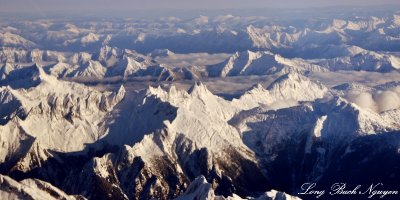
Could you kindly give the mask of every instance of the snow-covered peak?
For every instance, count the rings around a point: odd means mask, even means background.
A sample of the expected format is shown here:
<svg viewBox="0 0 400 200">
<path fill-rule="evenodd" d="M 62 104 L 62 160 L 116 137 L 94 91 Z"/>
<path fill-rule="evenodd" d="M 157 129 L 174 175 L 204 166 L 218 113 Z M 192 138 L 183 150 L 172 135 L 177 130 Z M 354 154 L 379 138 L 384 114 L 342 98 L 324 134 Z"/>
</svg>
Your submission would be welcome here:
<svg viewBox="0 0 400 200">
<path fill-rule="evenodd" d="M 303 75 L 299 73 L 292 72 L 278 77 L 266 90 L 261 84 L 257 84 L 248 90 L 237 99 L 233 99 L 231 103 L 236 107 L 243 110 L 247 110 L 255 108 L 261 106 L 265 108 L 274 109 L 279 109 L 293 106 L 297 105 L 299 101 L 313 101 L 317 99 L 324 98 L 329 91 L 330 90 L 320 83 L 311 80 Z"/>
<path fill-rule="evenodd" d="M 80 53 L 76 53 L 72 56 L 71 57 L 69 62 L 73 64 L 78 64 L 82 65 L 85 64 L 91 60 L 92 60 L 92 55 L 90 53 L 84 52 L 78 52 Z"/>
<path fill-rule="evenodd" d="M 269 91 L 264 88 L 261 84 L 256 84 L 249 89 L 237 99 L 233 99 L 232 102 L 233 105 L 243 110 L 246 110 L 251 109 L 257 107 L 261 105 L 269 105 L 275 101 L 275 99 L 270 95 Z"/>
<path fill-rule="evenodd" d="M 366 50 L 362 48 L 357 46 L 352 45 L 348 47 L 347 46 L 346 51 L 347 51 L 349 56 L 353 56 L 359 54 L 364 53 L 368 50 Z"/>
<path fill-rule="evenodd" d="M 193 18 L 193 22 L 197 25 L 204 25 L 209 23 L 209 18 L 208 16 L 200 15 L 200 16 L 194 19 Z"/>
<path fill-rule="evenodd" d="M 269 198 L 272 200 L 302 200 L 298 197 L 289 195 L 289 194 L 275 190 L 271 190 L 271 191 L 266 192 L 264 197 L 263 195 L 258 198 L 254 199 L 257 200 L 262 200 L 266 198 L 268 199 Z"/>
<path fill-rule="evenodd" d="M 35 80 L 40 80 L 42 82 L 56 82 L 57 80 L 57 78 L 53 76 L 47 74 L 42 67 L 36 64 L 32 66 L 32 70 L 35 72 L 32 75 L 32 79 Z"/>
<path fill-rule="evenodd" d="M 292 72 L 300 72 L 309 71 L 320 72 L 329 71 L 329 70 L 305 60 L 296 58 L 289 59 L 273 53 L 266 51 L 260 51 L 256 52 L 248 51 L 242 52 L 237 52 L 231 56 L 223 62 L 215 65 L 208 66 L 208 69 L 210 76 L 219 76 L 223 77 L 230 76 L 258 75 L 281 74 Z"/>
<path fill-rule="evenodd" d="M 225 197 L 221 195 L 216 195 L 212 184 L 207 182 L 206 178 L 204 176 L 200 176 L 191 182 L 191 183 L 184 193 L 175 200 L 179 200 L 193 199 L 212 200 L 245 200 L 239 196 L 235 194 L 232 194 L 232 196 Z M 262 200 L 266 199 L 275 200 L 302 200 L 298 197 L 292 196 L 283 192 L 280 192 L 276 190 L 271 190 L 253 199 L 258 200 Z"/>
<path fill-rule="evenodd" d="M 333 71 L 344 70 L 348 70 L 350 71 L 355 70 L 359 71 L 361 70 L 365 71 L 382 72 L 388 72 L 395 71 L 400 69 L 400 59 L 398 56 L 389 54 L 384 52 L 376 52 L 362 49 L 355 47 L 347 47 L 347 52 L 339 57 L 337 57 L 330 59 L 323 59 L 317 60 L 312 62 L 324 67 L 325 68 Z"/>
<path fill-rule="evenodd" d="M 193 96 L 197 96 L 210 95 L 211 93 L 208 89 L 206 85 L 205 85 L 201 82 L 197 82 L 192 85 L 192 86 L 188 91 L 189 94 Z"/>
<path fill-rule="evenodd" d="M 89 33 L 83 37 L 82 37 L 80 41 L 84 46 L 90 43 L 96 42 L 100 40 L 100 36 L 97 34 L 90 32 L 92 33 Z"/>
<path fill-rule="evenodd" d="M 378 114 L 370 110 L 361 108 L 354 104 L 350 103 L 341 97 L 336 97 L 330 100 L 318 100 L 312 103 L 306 102 L 299 105 L 274 111 L 258 108 L 241 113 L 235 117 L 232 124 L 244 134 L 244 142 L 261 154 L 270 155 L 269 153 L 282 148 L 288 148 L 285 146 L 281 146 L 285 141 L 290 140 L 294 141 L 294 138 L 304 137 L 308 138 L 307 143 L 304 148 L 305 153 L 310 153 L 313 148 L 312 146 L 315 140 L 321 141 L 325 144 L 320 150 L 327 152 L 342 145 L 350 142 L 356 138 L 371 134 L 390 132 L 399 128 L 399 122 L 392 121 L 399 113 Z M 320 166 L 322 170 L 327 166 Z M 319 164 L 326 165 L 323 162 Z"/>
<path fill-rule="evenodd" d="M 189 89 L 188 91 L 182 90 L 177 89 L 174 85 L 166 89 L 164 89 L 160 86 L 156 87 L 151 87 L 151 86 L 148 88 L 146 93 L 148 96 L 153 95 L 160 99 L 164 101 L 166 101 L 174 105 L 177 105 L 181 103 L 190 99 L 200 99 L 204 100 L 205 103 L 207 98 L 208 99 L 212 99 L 216 101 L 223 101 L 223 99 L 211 93 L 208 89 L 206 85 L 201 82 L 195 82 Z"/>
<path fill-rule="evenodd" d="M 124 98 L 125 94 L 125 90 L 122 85 L 117 92 L 100 92 L 88 87 L 79 84 L 57 80 L 58 78 L 45 74 L 41 67 L 36 66 L 31 69 L 34 73 L 28 73 L 29 77 L 33 77 L 38 80 L 35 86 L 27 89 L 11 89 L 9 86 L 1 88 L 0 94 L 3 107 L 0 108 L 1 124 L 11 123 L 11 120 L 17 117 L 19 118 L 18 125 L 22 127 L 24 131 L 38 139 L 45 149 L 56 149 L 62 151 L 81 150 L 86 142 L 92 142 L 104 133 L 99 130 L 98 124 L 104 116 L 110 110 Z M 50 140 L 49 137 L 57 137 L 57 140 Z M 38 123 L 43 125 L 37 127 Z M 60 134 L 65 132 L 69 134 Z"/>
<path fill-rule="evenodd" d="M 47 73 L 48 73 L 53 76 L 61 78 L 62 77 L 64 77 L 73 72 L 78 66 L 71 66 L 70 64 L 62 62 L 58 62 L 47 69 Z"/>
<path fill-rule="evenodd" d="M 344 92 L 369 92 L 373 89 L 372 88 L 365 86 L 361 84 L 356 83 L 352 82 L 354 83 L 346 83 L 338 85 L 332 88 L 333 89 Z"/>
<path fill-rule="evenodd" d="M 37 65 L 36 63 L 31 66 L 24 67 L 18 68 L 13 70 L 8 73 L 3 73 L 4 78 L 3 81 L 2 85 L 6 84 L 10 85 L 14 88 L 25 88 L 34 87 L 43 82 L 54 82 L 56 78 L 45 73 L 44 69 L 38 64 Z"/>
<path fill-rule="evenodd" d="M 393 17 L 393 24 L 397 25 L 395 26 L 400 26 L 400 15 L 398 14 L 394 14 Z"/>
<path fill-rule="evenodd" d="M 147 70 L 150 70 L 149 74 L 156 74 L 154 73 L 156 72 L 152 73 L 150 68 L 151 66 L 155 66 L 155 64 L 153 61 L 146 57 L 138 55 L 124 55 L 122 59 L 119 60 L 115 67 L 109 69 L 111 70 L 109 76 L 118 76 L 127 77 L 135 75 L 142 75 L 139 73 Z M 156 68 L 155 71 L 157 71 Z"/>
<path fill-rule="evenodd" d="M 195 83 L 189 91 L 179 90 L 173 87 L 166 91 L 160 87 L 156 88 L 150 87 L 143 102 L 145 104 L 155 104 L 153 105 L 146 105 L 157 110 L 163 109 L 167 111 L 171 110 L 167 116 L 172 116 L 176 112 L 176 117 L 170 122 L 165 124 L 169 133 L 183 134 L 186 137 L 192 141 L 199 147 L 207 147 L 211 150 L 215 150 L 224 148 L 228 145 L 235 144 L 241 146 L 239 136 L 235 129 L 227 124 L 227 121 L 239 110 L 236 108 L 231 106 L 229 102 L 211 93 L 203 83 Z M 174 109 L 168 107 L 174 106 L 178 111 L 173 111 Z M 169 104 L 158 103 L 160 100 Z M 155 113 L 163 114 L 164 113 L 159 111 Z M 220 132 L 216 129 L 225 130 Z M 160 99 L 155 101 L 154 97 Z M 195 127 L 196 131 L 193 131 Z"/>
<path fill-rule="evenodd" d="M 281 76 L 274 81 L 268 88 L 271 89 L 274 87 L 278 86 L 276 85 L 281 85 L 286 82 L 293 83 L 293 84 L 297 82 L 306 81 L 307 81 L 307 78 L 304 76 L 298 73 L 288 73 L 286 74 Z"/>
<path fill-rule="evenodd" d="M 126 57 L 119 63 L 118 63 L 117 67 L 112 70 L 117 74 L 120 73 L 124 76 L 128 76 L 135 73 L 141 69 L 143 67 L 141 63 L 130 57 Z"/>
<path fill-rule="evenodd" d="M 77 68 L 77 69 L 70 75 L 74 77 L 85 78 L 100 79 L 104 77 L 107 69 L 98 61 L 89 60 L 87 63 Z"/>
<path fill-rule="evenodd" d="M 34 42 L 30 41 L 19 35 L 8 32 L 4 33 L 0 33 L 0 44 L 1 46 L 20 47 L 29 48 L 33 48 L 37 46 Z"/>
<path fill-rule="evenodd" d="M 320 83 L 314 82 L 299 73 L 289 73 L 280 77 L 273 82 L 268 88 L 272 96 L 277 99 L 294 99 L 300 101 L 311 101 L 320 98 L 324 97 L 328 90 L 325 86 Z"/>
<path fill-rule="evenodd" d="M 185 193 L 178 197 L 176 200 L 196 199 L 209 200 L 213 200 L 217 197 L 216 196 L 214 192 L 210 183 L 208 183 L 204 176 L 201 176 L 194 179 L 186 190 Z"/>
<path fill-rule="evenodd" d="M 339 19 L 333 19 L 332 22 L 332 26 L 338 29 L 340 29 L 344 27 L 345 25 L 346 27 L 347 21 Z"/>
<path fill-rule="evenodd" d="M 174 55 L 174 52 L 173 52 L 168 49 L 157 49 L 153 51 L 149 54 L 149 55 L 154 58 L 157 57 L 165 57 L 169 56 Z"/>
<path fill-rule="evenodd" d="M 10 72 L 14 70 L 14 68 L 15 68 L 13 64 L 6 62 L 8 63 L 5 63 L 1 66 L 0 71 L 0 80 L 5 80 L 7 76 L 8 76 Z"/>
<path fill-rule="evenodd" d="M 268 48 L 272 47 L 271 41 L 269 40 L 268 35 L 266 38 L 263 34 L 262 30 L 253 26 L 254 25 L 248 25 L 250 26 L 246 27 L 246 32 L 248 35 L 252 43 L 252 46 L 258 48 Z"/>
<path fill-rule="evenodd" d="M 123 97 L 124 98 L 126 91 L 124 86 L 122 84 L 116 93 L 115 98 L 119 99 L 120 101 Z"/>
<path fill-rule="evenodd" d="M 393 131 L 399 128 L 400 126 L 399 122 L 396 121 L 398 120 L 393 121 L 393 119 L 387 117 L 370 109 L 361 107 L 356 104 L 355 104 L 341 99 L 337 101 L 338 105 L 340 100 L 342 104 L 347 103 L 346 109 L 350 109 L 356 118 L 355 120 L 357 125 L 356 133 L 361 135 L 370 134 L 380 133 Z"/>
<path fill-rule="evenodd" d="M 268 52 L 253 52 L 248 50 L 243 52 L 237 52 L 231 56 L 223 62 L 217 65 L 209 66 L 210 75 L 215 76 L 219 76 L 223 77 L 230 76 L 235 76 L 247 74 L 252 74 L 245 71 L 251 70 L 255 73 L 262 74 L 267 72 L 268 65 L 272 64 L 264 61 L 264 69 L 259 69 L 261 63 L 259 63 L 254 66 L 253 63 L 254 61 L 259 59 L 263 56 L 274 56 Z M 256 67 L 257 69 L 252 69 Z"/>
<path fill-rule="evenodd" d="M 108 46 L 109 45 L 106 45 L 101 47 L 99 52 L 98 53 L 97 60 L 101 62 L 104 65 L 108 67 L 111 66 L 115 65 L 122 56 L 122 54 L 123 52 L 117 48 Z"/>
<path fill-rule="evenodd" d="M 4 86 L 0 88 L 0 101 L 2 104 L 6 104 L 10 102 L 16 98 L 14 94 L 13 95 L 14 91 L 11 87 L 7 86 Z"/>
<path fill-rule="evenodd" d="M 17 91 L 8 86 L 4 87 L 0 87 L 0 104 L 2 105 L 0 108 L 0 125 L 2 125 L 6 124 L 11 120 L 16 119 L 14 118 L 24 119 L 26 118 L 29 112 L 30 107 L 26 103 L 26 98 Z"/>
<path fill-rule="evenodd" d="M 254 85 L 250 88 L 250 89 L 245 92 L 247 93 L 251 93 L 256 94 L 261 92 L 262 93 L 266 91 L 266 89 L 261 85 L 263 84 L 258 83 Z"/>
</svg>

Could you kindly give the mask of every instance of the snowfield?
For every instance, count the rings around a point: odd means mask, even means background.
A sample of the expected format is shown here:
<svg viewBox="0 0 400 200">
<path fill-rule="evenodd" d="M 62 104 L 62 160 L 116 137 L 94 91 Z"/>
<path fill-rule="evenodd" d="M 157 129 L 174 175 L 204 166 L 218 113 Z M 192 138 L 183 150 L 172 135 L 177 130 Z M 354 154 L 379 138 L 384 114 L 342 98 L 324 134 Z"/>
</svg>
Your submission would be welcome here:
<svg viewBox="0 0 400 200">
<path fill-rule="evenodd" d="M 0 199 L 208 199 L 266 199 L 280 200 L 316 199 L 312 196 L 300 195 L 302 183 L 313 182 L 328 188 L 337 181 L 354 184 L 369 184 L 378 180 L 390 189 L 399 187 L 400 146 L 400 12 L 388 12 L 374 16 L 350 14 L 301 20 L 227 15 L 198 17 L 189 19 L 170 18 L 154 19 L 107 19 L 84 21 L 70 19 L 0 20 Z M 367 199 L 361 195 L 354 199 Z"/>
</svg>

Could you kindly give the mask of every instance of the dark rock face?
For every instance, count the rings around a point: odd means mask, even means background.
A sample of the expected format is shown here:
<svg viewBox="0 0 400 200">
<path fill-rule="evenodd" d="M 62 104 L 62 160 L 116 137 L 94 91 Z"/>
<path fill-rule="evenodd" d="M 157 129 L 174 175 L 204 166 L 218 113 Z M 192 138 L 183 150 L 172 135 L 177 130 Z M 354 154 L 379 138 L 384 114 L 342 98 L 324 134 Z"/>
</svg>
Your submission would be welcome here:
<svg viewBox="0 0 400 200">
<path fill-rule="evenodd" d="M 38 178 L 49 182 L 65 191 L 69 194 L 82 195 L 90 199 L 148 199 L 152 197 L 159 199 L 172 199 L 177 197 L 185 191 L 191 181 L 199 175 L 203 174 L 212 185 L 218 195 L 228 196 L 237 193 L 243 195 L 249 195 L 267 190 L 266 180 L 256 163 L 243 157 L 232 148 L 227 150 L 224 157 L 216 157 L 212 155 L 205 149 L 198 150 L 187 154 L 182 154 L 177 157 L 178 161 L 171 157 L 166 156 L 153 158 L 152 163 L 145 163 L 140 157 L 135 157 L 130 162 L 126 150 L 118 150 L 117 152 L 105 154 L 94 154 L 89 157 L 68 155 L 58 155 L 54 154 L 52 158 L 40 161 L 41 165 L 24 171 L 16 169 L 8 172 L 14 179 L 21 180 L 27 178 Z M 177 153 L 182 151 L 181 147 L 176 147 Z M 148 166 L 152 164 L 153 168 Z"/>
<path fill-rule="evenodd" d="M 270 187 L 298 196 L 303 199 L 316 199 L 316 195 L 299 195 L 302 191 L 301 186 L 305 183 L 316 183 L 317 187 L 314 190 L 325 190 L 329 192 L 333 184 L 338 183 L 346 183 L 347 189 L 351 190 L 358 185 L 362 186 L 360 190 L 365 193 L 372 184 L 382 183 L 385 190 L 397 190 L 399 184 L 397 180 L 399 176 L 400 159 L 398 151 L 400 135 L 399 131 L 394 133 L 385 133 L 374 135 L 359 137 L 333 148 L 321 155 L 319 147 L 326 147 L 326 144 L 318 140 L 314 141 L 313 147 L 311 153 L 305 154 L 305 144 L 308 133 L 299 134 L 299 138 L 294 138 L 284 144 L 287 147 L 277 152 L 273 152 L 277 155 L 273 161 L 262 158 L 264 167 L 268 171 L 267 176 L 270 183 Z M 364 195 L 340 195 L 332 196 L 326 195 L 322 197 L 325 199 L 364 199 L 368 198 L 368 193 Z M 384 199 L 398 199 L 397 195 L 392 196 L 388 195 Z M 379 198 L 376 194 L 373 198 Z"/>
<path fill-rule="evenodd" d="M 319 188 L 329 190 L 330 186 L 337 182 L 342 182 L 352 185 L 362 184 L 366 191 L 370 184 L 378 182 L 383 183 L 386 189 L 396 189 L 398 182 L 400 163 L 398 152 L 400 133 L 385 133 L 377 135 L 359 137 L 339 147 L 332 149 L 334 158 L 323 162 L 325 168 L 320 177 L 316 171 L 321 165 L 320 159 L 330 159 L 321 156 L 317 149 L 325 144 L 315 139 L 311 153 L 304 154 L 307 133 L 301 133 L 298 138 L 294 138 L 282 144 L 288 148 L 275 152 L 276 156 L 273 160 L 258 155 L 259 163 L 246 159 L 234 149 L 226 149 L 221 156 L 211 155 L 206 148 L 190 151 L 190 142 L 183 137 L 178 137 L 175 148 L 175 157 L 166 156 L 153 158 L 152 163 L 146 163 L 142 158 L 137 156 L 130 160 L 127 150 L 113 150 L 106 154 L 98 152 L 87 157 L 70 155 L 58 155 L 54 152 L 46 154 L 52 158 L 40 161 L 41 157 L 36 156 L 37 160 L 29 170 L 22 171 L 15 167 L 7 173 L 18 181 L 27 178 L 38 178 L 49 182 L 70 194 L 77 195 L 82 195 L 90 199 L 148 199 L 153 197 L 159 199 L 172 199 L 181 195 L 196 177 L 203 175 L 215 191 L 216 195 L 230 196 L 234 193 L 243 196 L 255 196 L 272 188 L 296 195 L 301 191 L 301 184 L 308 182 L 315 182 Z M 304 199 L 315 199 L 315 196 L 303 195 L 297 195 Z M 33 158 L 38 151 L 30 150 L 27 154 Z M 351 199 L 362 199 L 367 196 L 352 196 Z M 388 196 L 384 199 L 392 199 L 392 196 Z M 340 199 L 347 199 L 345 195 Z"/>
</svg>

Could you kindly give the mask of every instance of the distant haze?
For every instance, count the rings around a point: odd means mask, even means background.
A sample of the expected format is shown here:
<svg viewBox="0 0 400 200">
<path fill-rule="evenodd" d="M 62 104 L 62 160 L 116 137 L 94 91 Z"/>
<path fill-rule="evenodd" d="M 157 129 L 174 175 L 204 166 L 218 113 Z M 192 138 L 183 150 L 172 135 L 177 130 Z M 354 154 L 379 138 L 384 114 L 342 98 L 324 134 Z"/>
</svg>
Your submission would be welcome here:
<svg viewBox="0 0 400 200">
<path fill-rule="evenodd" d="M 104 10 L 115 11 L 123 11 L 154 10 L 177 9 L 229 9 L 252 8 L 297 8 L 318 7 L 341 6 L 366 6 L 375 5 L 400 4 L 400 0 L 337 0 L 333 1 L 329 0 L 256 0 L 250 0 L 246 1 L 242 0 L 162 0 L 81 0 L 0 0 L 0 12 L 34 12 L 65 11 L 75 12 Z"/>
</svg>

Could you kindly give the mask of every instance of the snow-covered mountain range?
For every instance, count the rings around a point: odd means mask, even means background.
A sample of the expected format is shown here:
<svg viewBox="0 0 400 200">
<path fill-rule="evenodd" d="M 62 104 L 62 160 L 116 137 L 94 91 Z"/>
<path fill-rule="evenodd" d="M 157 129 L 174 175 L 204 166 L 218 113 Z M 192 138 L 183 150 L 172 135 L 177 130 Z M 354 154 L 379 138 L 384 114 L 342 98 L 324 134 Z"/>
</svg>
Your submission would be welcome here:
<svg viewBox="0 0 400 200">
<path fill-rule="evenodd" d="M 193 19 L 164 18 L 156 20 L 121 19 L 112 21 L 100 20 L 88 23 L 71 20 L 14 20 L 0 24 L 0 199 L 227 199 L 315 199 L 315 195 L 301 195 L 303 183 L 316 183 L 322 188 L 329 188 L 333 183 L 370 184 L 379 180 L 389 189 L 399 188 L 400 146 L 400 18 L 398 12 L 378 16 L 349 16 L 345 18 L 316 18 L 303 22 L 271 19 L 265 17 L 203 16 Z M 369 198 L 366 194 L 350 198 L 361 199 Z M 400 196 L 387 196 L 396 200 Z"/>
</svg>

